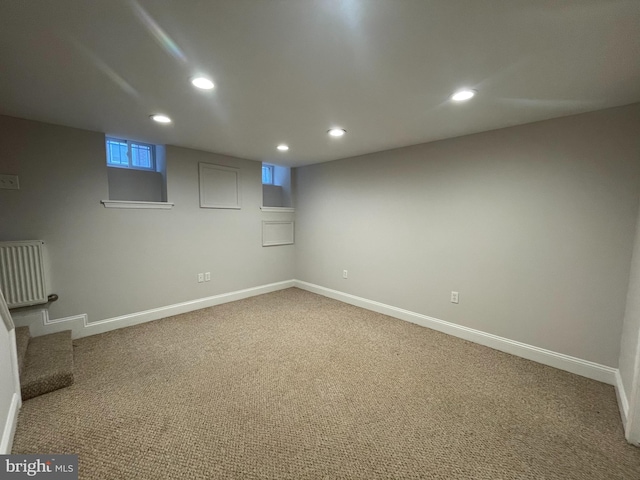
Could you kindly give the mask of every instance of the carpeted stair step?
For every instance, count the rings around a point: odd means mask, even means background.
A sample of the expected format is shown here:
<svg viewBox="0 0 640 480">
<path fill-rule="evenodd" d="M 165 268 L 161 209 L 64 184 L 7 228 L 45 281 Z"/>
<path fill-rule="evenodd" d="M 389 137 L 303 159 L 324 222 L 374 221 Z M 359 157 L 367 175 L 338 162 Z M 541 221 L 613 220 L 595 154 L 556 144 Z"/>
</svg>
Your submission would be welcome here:
<svg viewBox="0 0 640 480">
<path fill-rule="evenodd" d="M 30 338 L 30 331 L 28 326 L 21 327 L 17 327 L 15 330 L 16 341 L 18 361 L 19 371 L 21 377 L 23 373 L 24 363 Z"/>
<path fill-rule="evenodd" d="M 32 338 L 30 339 L 26 354 L 23 372 L 21 379 L 22 400 L 25 400 L 69 386 L 74 383 L 73 368 L 73 350 L 71 330 L 60 332 Z"/>
</svg>

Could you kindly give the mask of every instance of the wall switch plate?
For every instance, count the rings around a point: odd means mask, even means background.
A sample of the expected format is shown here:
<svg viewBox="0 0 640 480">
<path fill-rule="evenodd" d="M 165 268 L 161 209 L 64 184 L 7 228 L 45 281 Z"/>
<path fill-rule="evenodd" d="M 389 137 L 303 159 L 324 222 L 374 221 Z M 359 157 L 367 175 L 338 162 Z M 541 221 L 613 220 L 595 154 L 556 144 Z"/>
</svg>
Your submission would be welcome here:
<svg viewBox="0 0 640 480">
<path fill-rule="evenodd" d="M 198 273 L 197 278 L 199 283 L 202 283 L 204 280 L 204 274 L 202 273 Z"/>
<path fill-rule="evenodd" d="M 17 175 L 0 175 L 0 189 L 10 189 L 19 190 L 19 180 Z"/>
<path fill-rule="evenodd" d="M 211 274 L 210 272 L 206 272 L 205 275 L 205 281 L 207 281 L 207 282 L 211 280 Z"/>
<path fill-rule="evenodd" d="M 347 270 L 343 270 L 343 275 L 342 275 L 344 279 L 347 279 L 348 277 L 348 272 Z"/>
<path fill-rule="evenodd" d="M 452 291 L 451 294 L 451 303 L 459 304 L 459 292 Z"/>
</svg>

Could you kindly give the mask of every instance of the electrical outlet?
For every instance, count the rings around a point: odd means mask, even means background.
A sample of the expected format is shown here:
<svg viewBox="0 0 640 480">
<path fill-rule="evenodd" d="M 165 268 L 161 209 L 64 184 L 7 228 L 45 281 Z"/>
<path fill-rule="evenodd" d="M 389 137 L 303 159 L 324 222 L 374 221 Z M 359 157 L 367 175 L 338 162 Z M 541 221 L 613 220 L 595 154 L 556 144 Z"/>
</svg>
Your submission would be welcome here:
<svg viewBox="0 0 640 480">
<path fill-rule="evenodd" d="M 205 281 L 207 282 L 211 280 L 211 274 L 210 272 L 206 272 L 205 275 Z"/>
<path fill-rule="evenodd" d="M 459 292 L 452 291 L 451 294 L 451 303 L 459 304 Z"/>
<path fill-rule="evenodd" d="M 12 189 L 19 190 L 19 180 L 17 175 L 0 175 L 0 189 Z"/>
<path fill-rule="evenodd" d="M 348 272 L 347 270 L 343 270 L 343 275 L 342 275 L 344 279 L 347 279 L 348 277 Z"/>
<path fill-rule="evenodd" d="M 202 283 L 204 280 L 204 274 L 202 273 L 198 273 L 197 277 L 198 281 L 198 283 Z"/>
</svg>

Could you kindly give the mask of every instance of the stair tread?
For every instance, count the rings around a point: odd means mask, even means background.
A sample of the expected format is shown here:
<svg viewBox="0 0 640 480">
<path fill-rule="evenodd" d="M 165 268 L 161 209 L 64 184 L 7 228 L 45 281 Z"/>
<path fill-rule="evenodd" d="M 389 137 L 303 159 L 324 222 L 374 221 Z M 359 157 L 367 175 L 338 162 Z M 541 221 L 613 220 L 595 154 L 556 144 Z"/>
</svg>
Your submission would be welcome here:
<svg viewBox="0 0 640 480">
<path fill-rule="evenodd" d="M 27 350 L 24 365 L 24 370 L 21 381 L 22 396 L 24 400 L 68 386 L 73 384 L 73 350 L 71 330 L 31 338 Z"/>
<path fill-rule="evenodd" d="M 28 326 L 24 326 L 22 327 L 16 327 L 15 331 L 17 352 L 18 359 L 19 371 L 20 375 L 22 375 L 24 367 L 24 362 L 26 355 L 27 350 L 30 339 L 30 331 Z"/>
</svg>

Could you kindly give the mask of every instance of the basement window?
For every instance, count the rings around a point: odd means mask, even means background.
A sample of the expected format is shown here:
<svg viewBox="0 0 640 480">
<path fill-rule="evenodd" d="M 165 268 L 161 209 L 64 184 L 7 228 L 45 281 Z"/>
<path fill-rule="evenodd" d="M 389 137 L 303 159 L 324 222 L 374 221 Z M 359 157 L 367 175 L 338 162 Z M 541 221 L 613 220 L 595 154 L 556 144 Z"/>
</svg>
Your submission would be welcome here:
<svg viewBox="0 0 640 480">
<path fill-rule="evenodd" d="M 155 150 L 155 146 L 148 144 L 121 139 L 106 137 L 107 166 L 111 167 L 156 171 Z"/>
<path fill-rule="evenodd" d="M 131 202 L 162 203 L 167 202 L 166 173 L 166 157 L 164 145 L 156 145 L 125 139 L 105 136 L 106 150 L 106 159 L 109 193 L 109 201 L 124 202 Z M 120 206 L 120 203 L 114 204 Z"/>
<path fill-rule="evenodd" d="M 262 177 L 263 201 L 262 205 L 263 209 L 283 208 L 292 209 L 292 204 L 291 173 L 291 168 L 276 165 L 262 164 Z"/>
<path fill-rule="evenodd" d="M 262 164 L 262 183 L 268 185 L 273 185 L 274 183 L 274 165 Z"/>
</svg>

